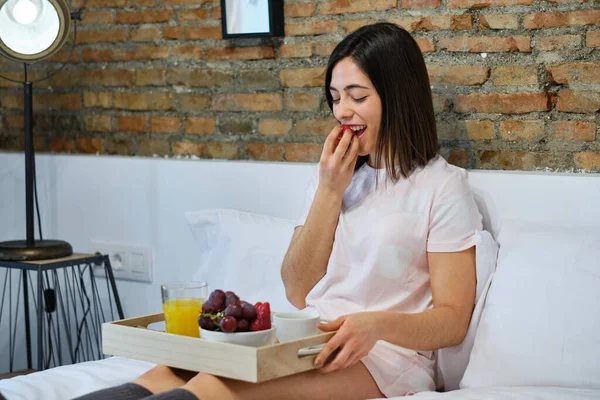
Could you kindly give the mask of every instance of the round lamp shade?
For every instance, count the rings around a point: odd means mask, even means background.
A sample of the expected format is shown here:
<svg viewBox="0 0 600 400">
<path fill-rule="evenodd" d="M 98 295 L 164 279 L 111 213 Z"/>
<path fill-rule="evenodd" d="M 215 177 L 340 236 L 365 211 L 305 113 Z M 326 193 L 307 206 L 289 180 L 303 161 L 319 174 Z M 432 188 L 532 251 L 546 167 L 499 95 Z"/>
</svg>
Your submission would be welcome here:
<svg viewBox="0 0 600 400">
<path fill-rule="evenodd" d="M 51 56 L 60 49 L 67 39 L 70 30 L 71 18 L 66 0 L 0 0 L 0 54 L 19 62 L 35 62 Z"/>
</svg>

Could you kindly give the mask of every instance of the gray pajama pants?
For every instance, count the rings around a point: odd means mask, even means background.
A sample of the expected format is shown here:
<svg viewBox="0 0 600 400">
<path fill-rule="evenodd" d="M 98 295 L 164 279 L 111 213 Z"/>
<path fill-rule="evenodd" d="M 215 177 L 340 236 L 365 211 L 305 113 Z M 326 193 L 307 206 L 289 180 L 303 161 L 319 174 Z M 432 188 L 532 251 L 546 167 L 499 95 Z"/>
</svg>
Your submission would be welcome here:
<svg viewBox="0 0 600 400">
<path fill-rule="evenodd" d="M 157 394 L 153 394 L 148 390 L 139 385 L 132 383 L 127 383 L 122 385 L 101 390 L 84 395 L 75 399 L 78 400 L 159 400 L 199 400 L 195 395 L 188 391 L 180 388 Z"/>
</svg>

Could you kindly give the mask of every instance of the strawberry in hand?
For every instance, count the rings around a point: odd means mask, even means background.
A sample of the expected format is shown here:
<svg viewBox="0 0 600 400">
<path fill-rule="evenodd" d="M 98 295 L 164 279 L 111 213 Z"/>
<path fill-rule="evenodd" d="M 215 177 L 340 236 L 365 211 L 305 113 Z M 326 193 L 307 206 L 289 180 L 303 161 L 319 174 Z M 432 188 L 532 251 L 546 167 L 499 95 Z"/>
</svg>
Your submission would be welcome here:
<svg viewBox="0 0 600 400">
<path fill-rule="evenodd" d="M 258 331 L 267 330 L 271 328 L 271 321 L 270 304 L 267 302 L 259 302 L 254 305 L 256 310 L 257 316 L 255 320 L 251 322 L 250 327 L 250 331 Z"/>
</svg>

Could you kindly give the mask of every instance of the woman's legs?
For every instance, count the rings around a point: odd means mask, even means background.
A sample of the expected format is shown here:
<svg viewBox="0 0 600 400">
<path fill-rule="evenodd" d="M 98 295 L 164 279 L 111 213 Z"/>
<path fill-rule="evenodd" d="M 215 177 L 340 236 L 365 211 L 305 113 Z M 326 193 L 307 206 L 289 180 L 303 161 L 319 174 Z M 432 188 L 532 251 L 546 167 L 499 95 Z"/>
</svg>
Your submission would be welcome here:
<svg viewBox="0 0 600 400">
<path fill-rule="evenodd" d="M 77 398 L 76 400 L 137 400 L 144 399 L 158 393 L 166 393 L 182 386 L 195 375 L 195 373 L 174 369 L 160 365 L 148 371 L 135 380 L 121 385 L 107 388 L 86 394 Z M 184 399 L 187 397 L 178 397 Z"/>
<path fill-rule="evenodd" d="M 193 372 L 172 368 L 162 365 L 158 365 L 131 382 L 143 387 L 153 393 L 159 393 L 181 387 L 197 374 Z"/>
<path fill-rule="evenodd" d="M 353 399 L 362 400 L 372 398 L 385 397 L 380 391 L 367 369 L 361 362 L 351 367 L 328 374 L 324 374 L 314 370 L 257 384 L 217 377 L 207 374 L 200 373 L 182 387 L 195 394 L 201 400 L 250 400 L 283 399 L 296 400 L 308 399 L 312 400 L 323 399 L 342 399 L 349 400 Z"/>
<path fill-rule="evenodd" d="M 153 393 L 160 393 L 178 388 L 183 388 L 203 400 L 248 400 L 287 399 L 292 400 L 315 399 L 353 399 L 362 400 L 372 398 L 385 397 L 380 391 L 367 369 L 361 362 L 351 367 L 328 374 L 324 374 L 314 370 L 261 383 L 252 383 L 217 377 L 203 373 L 196 374 L 188 371 L 175 370 L 165 366 L 158 366 L 150 370 L 132 382 L 143 387 Z"/>
</svg>

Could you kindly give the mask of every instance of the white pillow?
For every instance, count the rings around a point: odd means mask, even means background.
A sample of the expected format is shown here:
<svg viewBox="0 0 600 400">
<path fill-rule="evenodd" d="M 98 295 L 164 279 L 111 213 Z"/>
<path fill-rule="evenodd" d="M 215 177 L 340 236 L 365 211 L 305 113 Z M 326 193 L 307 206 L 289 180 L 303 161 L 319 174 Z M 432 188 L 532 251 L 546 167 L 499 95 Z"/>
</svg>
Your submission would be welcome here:
<svg viewBox="0 0 600 400">
<path fill-rule="evenodd" d="M 200 267 L 192 279 L 206 281 L 209 285 L 209 292 L 215 289 L 232 290 L 247 302 L 268 301 L 274 311 L 296 310 L 287 300 L 280 272 L 281 264 L 289 245 L 296 221 L 230 209 L 210 209 L 185 213 L 186 219 L 201 253 Z"/>
<path fill-rule="evenodd" d="M 498 246 L 490 233 L 486 231 L 476 231 L 476 265 L 477 281 L 475 301 L 475 306 L 466 336 L 459 345 L 447 348 L 440 349 L 436 351 L 437 371 L 437 387 L 445 391 L 449 391 L 459 389 L 459 384 L 466 370 L 480 320 L 486 297 L 496 265 L 498 250 Z"/>
<path fill-rule="evenodd" d="M 575 229 L 559 228 L 504 220 L 498 238 L 500 246 L 497 268 L 486 301 L 468 366 L 460 386 L 465 388 L 499 386 L 559 386 L 600 390 L 600 227 Z"/>
</svg>

